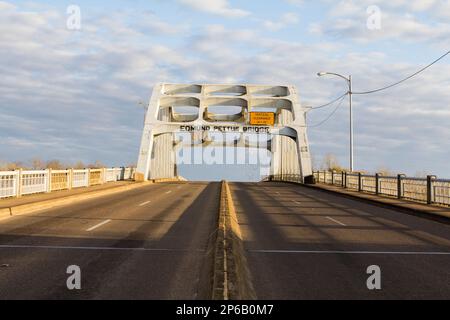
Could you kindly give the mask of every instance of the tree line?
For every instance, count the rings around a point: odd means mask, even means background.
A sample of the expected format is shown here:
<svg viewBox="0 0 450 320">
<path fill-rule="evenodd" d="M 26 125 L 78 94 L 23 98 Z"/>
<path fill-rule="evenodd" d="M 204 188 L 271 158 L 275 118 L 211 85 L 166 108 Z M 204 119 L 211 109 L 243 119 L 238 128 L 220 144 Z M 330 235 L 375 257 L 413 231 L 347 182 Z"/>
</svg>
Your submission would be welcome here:
<svg viewBox="0 0 450 320">
<path fill-rule="evenodd" d="M 4 161 L 0 161 L 0 171 L 8 171 L 20 169 L 31 170 L 38 170 L 49 169 L 60 170 L 70 168 L 77 169 L 92 168 L 92 169 L 99 168 L 103 168 L 107 166 L 104 163 L 98 160 L 93 163 L 87 163 L 87 164 L 82 161 L 77 161 L 73 163 L 65 162 L 55 159 L 45 161 L 40 158 L 34 158 L 26 162 L 18 161 L 10 162 Z"/>
</svg>

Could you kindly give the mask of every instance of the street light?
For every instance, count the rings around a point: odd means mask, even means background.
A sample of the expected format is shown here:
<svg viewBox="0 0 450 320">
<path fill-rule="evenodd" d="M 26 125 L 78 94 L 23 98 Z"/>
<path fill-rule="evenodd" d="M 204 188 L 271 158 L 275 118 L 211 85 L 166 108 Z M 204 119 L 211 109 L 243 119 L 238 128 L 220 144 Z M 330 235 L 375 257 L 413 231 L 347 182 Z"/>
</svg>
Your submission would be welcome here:
<svg viewBox="0 0 450 320">
<path fill-rule="evenodd" d="M 342 75 L 336 73 L 324 72 L 320 72 L 317 74 L 319 77 L 327 75 L 332 75 L 337 76 L 343 79 L 347 82 L 348 86 L 349 101 L 349 105 L 350 127 L 350 170 L 352 173 L 354 168 L 354 164 L 353 139 L 353 124 L 352 103 L 352 78 L 351 74 L 348 78 Z"/>
</svg>

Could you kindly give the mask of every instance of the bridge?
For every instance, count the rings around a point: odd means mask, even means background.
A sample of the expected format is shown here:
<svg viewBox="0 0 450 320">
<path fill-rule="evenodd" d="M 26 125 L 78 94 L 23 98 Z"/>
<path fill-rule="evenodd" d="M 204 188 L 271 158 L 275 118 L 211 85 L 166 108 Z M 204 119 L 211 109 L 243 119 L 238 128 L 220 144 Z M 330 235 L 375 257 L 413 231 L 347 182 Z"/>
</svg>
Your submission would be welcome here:
<svg viewBox="0 0 450 320">
<path fill-rule="evenodd" d="M 110 168 L 78 170 L 53 170 L 0 172 L 0 299 L 363 299 L 425 299 L 450 297 L 450 181 L 435 178 L 413 179 L 399 175 L 395 177 L 371 176 L 358 173 L 312 171 L 305 122 L 305 109 L 301 107 L 296 89 L 290 86 L 216 85 L 161 84 L 155 87 L 146 117 L 137 168 Z M 268 149 L 272 154 L 268 175 L 259 182 L 189 182 L 179 176 L 177 166 L 182 146 L 197 148 L 207 145 Z"/>
</svg>

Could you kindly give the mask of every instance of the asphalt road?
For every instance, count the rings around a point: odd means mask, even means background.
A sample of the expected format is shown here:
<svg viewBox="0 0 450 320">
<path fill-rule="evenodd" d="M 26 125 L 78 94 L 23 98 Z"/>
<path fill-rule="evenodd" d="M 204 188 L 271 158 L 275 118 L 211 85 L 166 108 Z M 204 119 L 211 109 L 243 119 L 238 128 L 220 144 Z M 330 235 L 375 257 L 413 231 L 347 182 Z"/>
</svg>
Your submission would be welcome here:
<svg viewBox="0 0 450 320">
<path fill-rule="evenodd" d="M 272 183 L 234 183 L 230 185 L 240 224 L 249 267 L 253 283 L 258 299 L 450 299 L 450 226 L 441 223 L 379 207 L 363 202 L 292 184 Z M 377 265 L 381 272 L 381 290 L 369 290 L 367 286 L 367 267 Z"/>
<path fill-rule="evenodd" d="M 47 210 L 27 216 L 19 216 L 0 220 L 0 299 L 209 299 L 209 287 L 211 262 L 207 253 L 208 245 L 216 227 L 220 187 L 220 183 L 163 183 L 145 187 L 123 193 L 82 202 L 58 209 Z M 66 281 L 69 276 L 66 272 L 69 265 L 78 265 L 81 270 L 81 290 L 67 290 Z"/>
</svg>

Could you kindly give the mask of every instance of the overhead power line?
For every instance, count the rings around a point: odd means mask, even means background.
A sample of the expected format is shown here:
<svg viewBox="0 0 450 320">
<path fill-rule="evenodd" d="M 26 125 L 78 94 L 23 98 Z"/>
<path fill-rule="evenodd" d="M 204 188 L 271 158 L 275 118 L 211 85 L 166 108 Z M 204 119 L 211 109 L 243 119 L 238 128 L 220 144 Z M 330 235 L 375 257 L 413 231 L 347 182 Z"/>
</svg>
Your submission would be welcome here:
<svg viewBox="0 0 450 320">
<path fill-rule="evenodd" d="M 309 111 L 322 108 L 327 107 L 333 104 L 338 101 L 342 98 L 346 96 L 349 92 L 347 92 L 343 94 L 330 102 L 329 102 L 326 104 L 310 108 L 310 110 Z"/>
<path fill-rule="evenodd" d="M 360 92 L 352 92 L 352 94 L 360 95 L 374 93 L 388 89 L 400 84 L 410 79 L 424 71 L 441 60 L 450 54 L 450 50 L 443 55 L 434 61 L 418 71 L 411 75 L 403 79 L 388 86 L 373 90 Z"/>
<path fill-rule="evenodd" d="M 313 125 L 309 125 L 305 126 L 310 128 L 312 127 L 316 127 L 320 126 L 329 120 L 338 110 L 341 106 L 343 101 L 344 101 L 345 97 L 347 94 L 346 94 L 342 96 L 341 96 L 340 100 L 341 99 L 336 107 L 325 119 L 318 123 Z"/>
</svg>

